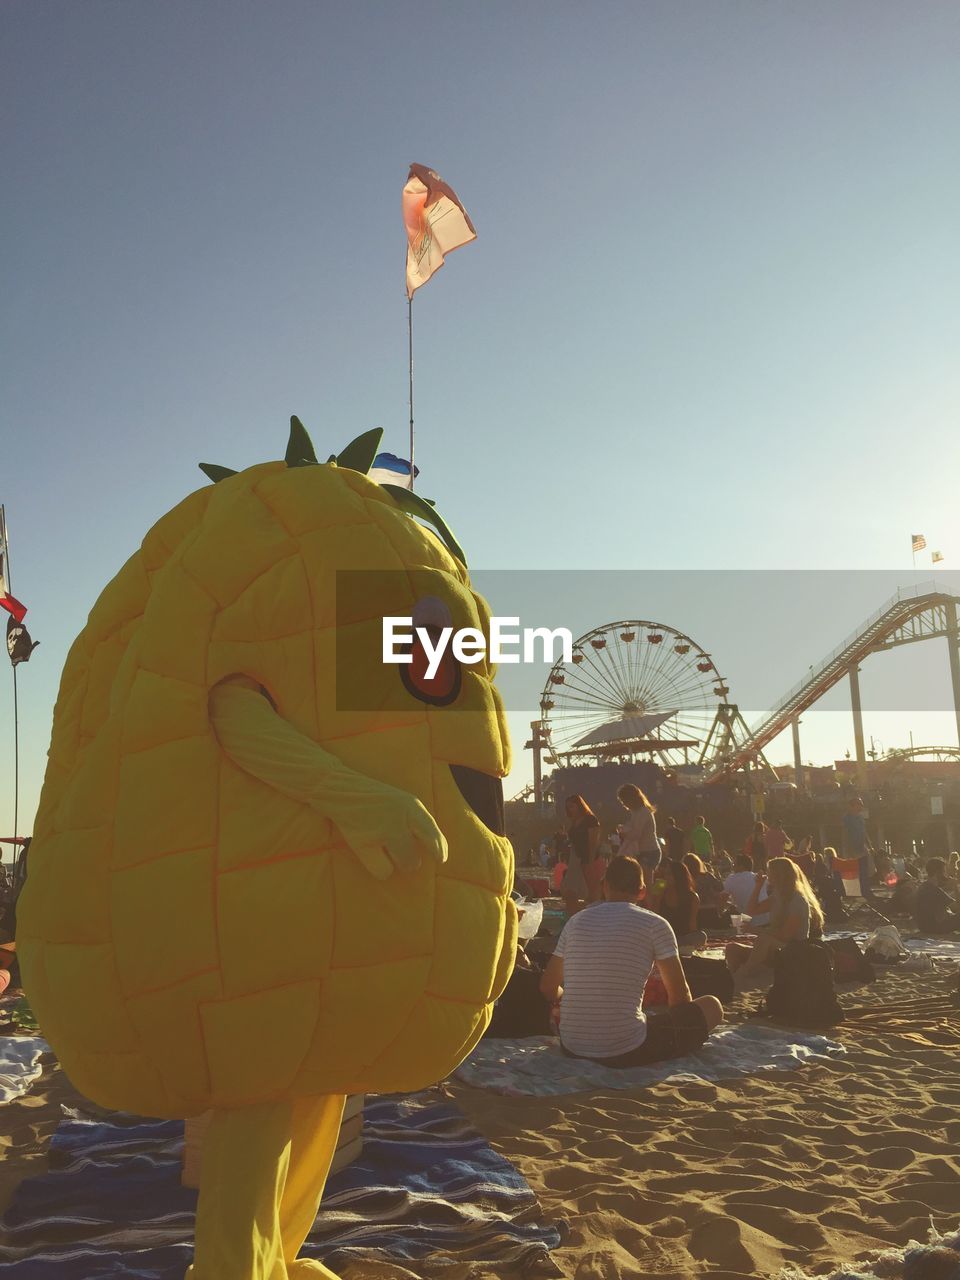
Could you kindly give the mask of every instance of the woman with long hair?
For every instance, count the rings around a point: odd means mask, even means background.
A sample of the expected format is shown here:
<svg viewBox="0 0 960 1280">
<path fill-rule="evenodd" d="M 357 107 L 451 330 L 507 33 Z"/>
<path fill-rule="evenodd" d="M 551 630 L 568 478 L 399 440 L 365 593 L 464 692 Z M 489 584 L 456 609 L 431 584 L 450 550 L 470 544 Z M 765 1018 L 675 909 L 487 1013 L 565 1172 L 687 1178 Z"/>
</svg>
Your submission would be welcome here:
<svg viewBox="0 0 960 1280">
<path fill-rule="evenodd" d="M 729 922 L 729 906 L 722 882 L 697 854 L 691 852 L 684 855 L 682 861 L 692 876 L 695 888 L 700 900 L 700 906 L 697 922 L 697 929 L 724 928 Z"/>
<path fill-rule="evenodd" d="M 628 812 L 628 817 L 623 826 L 623 836 L 619 852 L 623 855 L 636 858 L 644 869 L 645 883 L 650 884 L 660 862 L 661 850 L 657 835 L 655 807 L 641 789 L 634 784 L 624 784 L 617 792 L 618 800 Z"/>
<path fill-rule="evenodd" d="M 560 889 L 568 916 L 572 916 L 586 903 L 596 900 L 599 893 L 595 864 L 597 860 L 601 832 L 599 822 L 582 795 L 574 794 L 567 798 L 565 804 L 569 849 L 567 870 Z"/>
<path fill-rule="evenodd" d="M 730 943 L 727 949 L 727 963 L 732 970 L 746 974 L 755 972 L 771 962 L 777 951 L 790 941 L 822 938 L 824 918 L 822 909 L 810 884 L 803 872 L 790 858 L 783 857 L 770 859 L 766 874 L 758 874 L 753 896 L 747 906 L 747 914 L 753 914 L 765 886 L 771 901 L 769 925 L 761 929 L 754 944 Z"/>
<path fill-rule="evenodd" d="M 672 927 L 679 942 L 701 940 L 703 935 L 697 933 L 697 920 L 700 907 L 700 898 L 690 871 L 682 862 L 667 858 L 661 864 L 657 875 L 643 902 L 643 906 L 662 916 Z"/>
</svg>

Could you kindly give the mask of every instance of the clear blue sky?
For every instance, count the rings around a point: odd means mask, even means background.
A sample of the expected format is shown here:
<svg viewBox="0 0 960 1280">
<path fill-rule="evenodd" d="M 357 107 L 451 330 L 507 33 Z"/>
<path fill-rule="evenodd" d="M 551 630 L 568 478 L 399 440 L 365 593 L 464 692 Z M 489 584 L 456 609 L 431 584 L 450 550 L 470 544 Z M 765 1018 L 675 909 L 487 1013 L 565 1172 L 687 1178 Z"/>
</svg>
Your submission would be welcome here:
<svg viewBox="0 0 960 1280">
<path fill-rule="evenodd" d="M 14 586 L 41 647 L 21 674 L 23 814 L 33 817 L 60 665 L 94 598 L 158 516 L 199 483 L 199 459 L 240 467 L 281 453 L 290 412 L 300 414 L 322 450 L 380 424 L 394 452 L 405 451 L 406 347 L 400 191 L 410 160 L 434 166 L 458 191 L 480 232 L 417 297 L 417 412 L 422 491 L 436 499 L 477 565 L 488 568 L 909 568 L 909 533 L 920 530 L 957 565 L 960 307 L 960 8 L 937 0 L 550 4 L 359 3 L 7 0 L 0 15 L 2 301 L 0 498 L 8 508 Z M 10 733 L 0 745 L 0 828 L 10 827 Z M 824 650 L 842 637 L 818 620 Z"/>
</svg>

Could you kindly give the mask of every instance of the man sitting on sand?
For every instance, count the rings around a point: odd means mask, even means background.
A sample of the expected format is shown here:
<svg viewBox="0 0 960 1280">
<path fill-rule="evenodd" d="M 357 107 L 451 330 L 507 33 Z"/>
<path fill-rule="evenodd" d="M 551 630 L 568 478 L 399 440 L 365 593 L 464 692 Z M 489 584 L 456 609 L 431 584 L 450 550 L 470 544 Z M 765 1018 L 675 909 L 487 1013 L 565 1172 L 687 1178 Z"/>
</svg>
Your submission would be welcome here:
<svg viewBox="0 0 960 1280">
<path fill-rule="evenodd" d="M 957 911 L 955 901 L 946 891 L 944 884 L 946 868 L 944 861 L 934 857 L 926 862 L 926 879 L 917 889 L 915 901 L 915 915 L 918 930 L 928 937 L 960 932 L 960 915 Z"/>
<path fill-rule="evenodd" d="M 643 872 L 638 860 L 620 854 L 609 863 L 604 880 L 605 901 L 573 916 L 565 926 L 541 980 L 541 991 L 550 1002 L 562 997 L 560 1034 L 562 1047 L 569 1056 L 590 1059 L 609 1067 L 626 1068 L 682 1056 L 698 1049 L 723 1020 L 723 1006 L 713 995 L 693 1000 L 679 958 L 676 936 L 667 921 L 637 905 L 643 888 Z M 655 963 L 668 996 L 669 1009 L 648 1015 L 642 1010 L 643 993 Z"/>
<path fill-rule="evenodd" d="M 748 905 L 753 898 L 757 882 L 757 877 L 753 870 L 753 862 L 750 854 L 742 853 L 735 857 L 735 870 L 723 881 L 723 888 L 733 902 L 738 913 L 748 913 Z M 762 926 L 769 923 L 769 896 L 761 896 L 751 922 L 754 926 Z"/>
</svg>

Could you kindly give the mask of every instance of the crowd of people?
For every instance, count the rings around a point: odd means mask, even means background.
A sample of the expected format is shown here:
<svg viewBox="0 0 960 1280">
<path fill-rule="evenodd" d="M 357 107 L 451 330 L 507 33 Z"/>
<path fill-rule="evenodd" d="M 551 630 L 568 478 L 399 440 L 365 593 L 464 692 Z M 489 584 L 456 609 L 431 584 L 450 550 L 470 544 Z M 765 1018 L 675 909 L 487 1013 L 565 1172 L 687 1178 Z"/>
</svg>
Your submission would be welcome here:
<svg viewBox="0 0 960 1280">
<path fill-rule="evenodd" d="M 604 840 L 601 824 L 582 794 L 567 798 L 565 829 L 541 845 L 540 858 L 565 906 L 566 922 L 539 982 L 540 995 L 559 1008 L 559 1036 L 564 1053 L 618 1068 L 682 1055 L 701 1045 L 724 1018 L 723 1005 L 715 995 L 692 995 L 681 956 L 706 941 L 707 933 L 735 928 L 742 934 L 725 940 L 728 971 L 742 981 L 772 972 L 779 953 L 793 943 L 820 942 L 826 926 L 846 919 L 846 895 L 837 868 L 837 851 L 829 846 L 818 852 L 810 835 L 794 841 L 780 820 L 756 822 L 742 849 L 733 856 L 716 845 L 702 815 L 685 830 L 672 815 L 658 826 L 655 807 L 639 787 L 628 783 L 617 792 L 625 817 Z M 958 854 L 949 861 L 929 859 L 922 885 L 906 869 L 888 904 L 895 907 L 898 889 L 913 882 L 909 907 L 921 932 L 928 934 L 960 933 L 960 911 L 956 899 Z M 860 896 L 873 902 L 872 881 L 879 869 L 867 837 L 863 802 L 855 797 L 844 814 L 844 856 L 859 869 Z M 659 979 L 667 1007 L 647 1015 L 643 997 L 653 974 Z"/>
</svg>

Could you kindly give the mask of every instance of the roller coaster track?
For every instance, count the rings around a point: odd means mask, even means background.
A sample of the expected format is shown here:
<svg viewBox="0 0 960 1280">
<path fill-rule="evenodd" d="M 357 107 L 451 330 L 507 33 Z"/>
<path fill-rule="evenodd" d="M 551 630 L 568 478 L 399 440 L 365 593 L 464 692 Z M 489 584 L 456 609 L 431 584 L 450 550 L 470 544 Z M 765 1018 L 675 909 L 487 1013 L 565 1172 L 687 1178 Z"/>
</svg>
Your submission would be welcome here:
<svg viewBox="0 0 960 1280">
<path fill-rule="evenodd" d="M 937 589 L 935 583 L 926 583 L 899 591 L 839 646 L 811 670 L 807 676 L 781 699 L 759 724 L 751 728 L 748 736 L 722 757 L 711 761 L 713 778 L 735 770 L 755 760 L 767 745 L 841 680 L 871 653 L 909 643 L 956 634 L 956 613 L 960 598 Z"/>
</svg>

